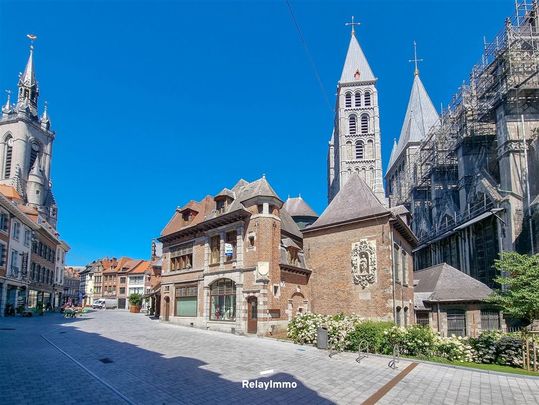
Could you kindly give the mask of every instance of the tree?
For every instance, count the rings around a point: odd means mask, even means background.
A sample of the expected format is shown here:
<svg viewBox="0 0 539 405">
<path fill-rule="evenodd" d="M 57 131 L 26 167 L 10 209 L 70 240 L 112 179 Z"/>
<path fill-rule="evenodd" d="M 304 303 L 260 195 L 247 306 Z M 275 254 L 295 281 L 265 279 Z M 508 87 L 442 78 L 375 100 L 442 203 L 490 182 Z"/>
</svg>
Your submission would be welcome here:
<svg viewBox="0 0 539 405">
<path fill-rule="evenodd" d="M 131 305 L 136 307 L 140 307 L 142 303 L 142 295 L 138 293 L 133 293 L 129 295 L 128 300 Z"/>
<path fill-rule="evenodd" d="M 527 255 L 523 255 L 515 252 L 503 252 L 495 262 L 496 269 L 499 273 L 495 280 L 502 288 L 489 297 L 488 301 L 497 305 L 501 308 L 504 313 L 513 317 L 531 322 L 535 319 L 539 319 L 539 254 L 531 256 Z"/>
</svg>

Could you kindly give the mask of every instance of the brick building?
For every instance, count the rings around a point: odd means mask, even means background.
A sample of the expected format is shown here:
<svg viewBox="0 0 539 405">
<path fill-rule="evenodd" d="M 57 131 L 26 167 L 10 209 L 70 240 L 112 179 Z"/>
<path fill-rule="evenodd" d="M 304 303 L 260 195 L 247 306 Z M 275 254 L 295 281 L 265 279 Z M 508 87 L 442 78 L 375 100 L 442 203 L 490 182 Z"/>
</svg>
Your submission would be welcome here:
<svg viewBox="0 0 539 405">
<path fill-rule="evenodd" d="M 407 211 L 401 207 L 398 211 L 386 209 L 359 175 L 353 173 L 319 218 L 311 226 L 304 229 L 304 247 L 308 266 L 312 271 L 310 283 L 312 299 L 312 311 L 316 313 L 329 314 L 343 313 L 348 314 L 356 314 L 363 318 L 393 320 L 398 324 L 403 326 L 413 322 L 413 281 L 412 250 L 417 241 L 407 224 Z"/>
<path fill-rule="evenodd" d="M 298 312 L 309 310 L 311 298 L 308 283 L 311 272 L 306 267 L 303 252 L 302 234 L 290 215 L 283 207 L 283 203 L 264 177 L 250 183 L 241 179 L 232 189 L 225 188 L 215 196 L 207 196 L 199 202 L 191 201 L 176 211 L 158 239 L 163 243 L 163 256 L 161 280 L 161 305 L 160 318 L 180 324 L 238 333 L 267 333 L 286 326 L 289 319 Z"/>
</svg>

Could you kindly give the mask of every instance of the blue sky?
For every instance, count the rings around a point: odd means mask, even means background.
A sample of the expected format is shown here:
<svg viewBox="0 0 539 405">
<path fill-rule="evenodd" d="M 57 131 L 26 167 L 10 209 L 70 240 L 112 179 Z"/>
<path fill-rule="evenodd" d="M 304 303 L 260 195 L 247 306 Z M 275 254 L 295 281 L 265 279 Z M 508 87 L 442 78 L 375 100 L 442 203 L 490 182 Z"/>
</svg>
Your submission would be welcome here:
<svg viewBox="0 0 539 405">
<path fill-rule="evenodd" d="M 28 55 L 27 33 L 37 33 L 35 59 L 41 106 L 46 99 L 56 136 L 52 167 L 54 189 L 59 208 L 59 230 L 72 249 L 67 262 L 80 265 L 102 256 L 149 257 L 151 239 L 158 236 L 177 206 L 234 185 L 239 178 L 253 180 L 265 175 L 282 199 L 300 193 L 319 214 L 326 207 L 326 153 L 332 126 L 335 91 L 348 45 L 351 30 L 343 25 L 353 14 L 362 24 L 355 32 L 378 80 L 384 165 L 385 169 L 394 137 L 398 137 L 413 77 L 412 41 L 418 42 L 421 77 L 436 107 L 448 101 L 481 55 L 483 37 L 492 38 L 503 26 L 504 18 L 513 12 L 513 1 L 358 1 L 354 2 L 290 1 L 324 86 L 324 97 L 284 1 L 245 2 L 119 1 L 0 1 L 0 89 L 15 90 L 18 72 L 22 71 Z"/>
</svg>

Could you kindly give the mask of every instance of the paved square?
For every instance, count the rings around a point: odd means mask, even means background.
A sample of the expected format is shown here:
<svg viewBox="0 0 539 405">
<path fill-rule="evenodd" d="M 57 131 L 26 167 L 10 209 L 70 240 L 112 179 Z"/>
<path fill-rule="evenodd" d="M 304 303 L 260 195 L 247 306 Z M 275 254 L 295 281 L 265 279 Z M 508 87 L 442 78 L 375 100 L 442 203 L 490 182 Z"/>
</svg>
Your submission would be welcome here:
<svg viewBox="0 0 539 405">
<path fill-rule="evenodd" d="M 397 375 L 410 363 L 402 360 L 398 370 L 388 368 L 386 358 L 372 356 L 357 364 L 353 353 L 344 353 L 329 359 L 327 352 L 273 340 L 254 337 L 244 337 L 171 325 L 152 320 L 143 315 L 119 311 L 93 312 L 75 320 L 67 320 L 56 314 L 30 319 L 16 318 L 0 319 L 0 402 L 8 404 L 82 404 L 116 404 L 120 403 L 153 404 L 248 403 L 257 404 L 276 403 L 315 404 L 319 403 L 358 404 L 366 400 Z M 381 399 L 380 404 L 480 404 L 539 404 L 539 379 L 503 375 L 424 364 L 420 364 Z M 296 388 L 242 388 L 242 380 L 259 383 L 284 382 L 297 384 Z M 274 372 L 261 375 L 266 369 Z"/>
</svg>

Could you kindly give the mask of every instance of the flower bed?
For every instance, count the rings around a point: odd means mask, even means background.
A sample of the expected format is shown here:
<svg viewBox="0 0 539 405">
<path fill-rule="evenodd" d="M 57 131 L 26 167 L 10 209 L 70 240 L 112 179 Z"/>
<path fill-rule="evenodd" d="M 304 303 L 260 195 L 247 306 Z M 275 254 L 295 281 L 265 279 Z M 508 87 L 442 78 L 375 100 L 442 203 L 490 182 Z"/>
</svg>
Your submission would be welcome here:
<svg viewBox="0 0 539 405">
<path fill-rule="evenodd" d="M 522 367 L 522 338 L 517 334 L 507 334 L 497 331 L 485 331 L 478 338 L 464 337 L 441 337 L 430 328 L 418 325 L 414 325 L 407 328 L 396 327 L 392 322 L 386 322 L 362 320 L 355 315 L 349 316 L 341 314 L 332 316 L 308 313 L 296 315 L 288 324 L 288 337 L 298 344 L 312 344 L 316 342 L 318 328 L 322 326 L 326 327 L 328 331 L 328 343 L 330 348 L 337 350 L 344 350 L 357 351 L 361 342 L 366 342 L 370 353 L 392 354 L 394 345 L 399 345 L 400 352 L 404 355 L 428 358 L 441 358 L 456 362 L 471 362 L 487 364 L 496 364 L 517 367 Z"/>
</svg>

